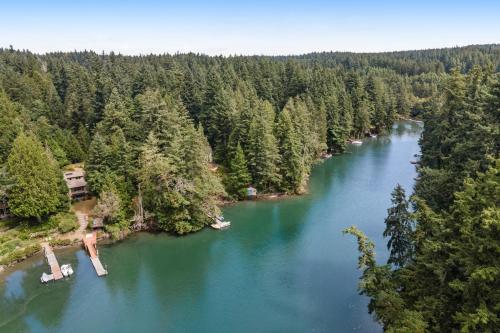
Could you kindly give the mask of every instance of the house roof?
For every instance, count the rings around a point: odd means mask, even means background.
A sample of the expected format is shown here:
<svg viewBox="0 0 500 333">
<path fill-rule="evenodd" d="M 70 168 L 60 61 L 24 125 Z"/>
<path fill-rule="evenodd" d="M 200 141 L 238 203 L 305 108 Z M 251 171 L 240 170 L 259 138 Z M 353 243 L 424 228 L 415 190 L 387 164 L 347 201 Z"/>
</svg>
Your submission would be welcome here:
<svg viewBox="0 0 500 333">
<path fill-rule="evenodd" d="M 71 171 L 65 172 L 64 174 L 64 178 L 67 184 L 68 188 L 73 189 L 71 188 L 83 187 L 87 185 L 87 183 L 84 178 L 85 174 L 84 170 L 80 168 L 78 168 Z"/>
<path fill-rule="evenodd" d="M 65 172 L 64 174 L 64 178 L 67 180 L 69 180 L 73 178 L 77 178 L 84 177 L 85 175 L 85 173 L 83 169 L 74 169 L 76 170 Z"/>
<path fill-rule="evenodd" d="M 86 180 L 82 178 L 80 179 L 74 179 L 68 180 L 66 181 L 68 188 L 72 189 L 73 188 L 83 187 L 87 185 L 87 182 L 85 181 Z"/>
</svg>

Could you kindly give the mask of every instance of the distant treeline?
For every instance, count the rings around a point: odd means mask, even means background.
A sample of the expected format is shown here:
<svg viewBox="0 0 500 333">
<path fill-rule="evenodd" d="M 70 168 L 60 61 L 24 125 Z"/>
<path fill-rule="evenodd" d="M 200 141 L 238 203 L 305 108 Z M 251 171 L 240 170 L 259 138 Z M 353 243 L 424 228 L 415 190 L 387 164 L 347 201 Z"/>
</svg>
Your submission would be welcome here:
<svg viewBox="0 0 500 333">
<path fill-rule="evenodd" d="M 43 201 L 53 196 L 60 181 L 53 180 L 53 189 L 39 189 L 41 182 L 34 174 L 22 174 L 8 161 L 23 155 L 18 150 L 44 147 L 36 154 L 37 160 L 14 160 L 26 164 L 25 172 L 46 159 L 61 167 L 73 162 L 84 162 L 91 191 L 121 208 L 106 218 L 108 223 L 127 223 L 133 198 L 140 193 L 149 219 L 165 230 L 183 233 L 201 229 L 218 212 L 217 197 L 243 198 L 246 186 L 253 184 L 259 191 L 302 192 L 312 165 L 324 152 L 342 153 L 349 139 L 386 131 L 396 118 L 423 115 L 434 107 L 435 96 L 442 94 L 443 85 L 452 67 L 466 73 L 476 64 L 493 74 L 498 71 L 500 48 L 497 44 L 448 49 L 369 54 L 339 53 L 321 53 L 283 57 L 252 56 L 214 57 L 193 54 L 128 56 L 114 54 L 100 55 L 93 52 L 54 53 L 42 55 L 12 49 L 0 49 L 0 159 L 4 165 L 1 181 L 3 198 L 10 201 L 11 211 L 18 216 L 42 218 L 65 206 L 53 199 L 49 209 L 42 209 Z M 209 165 L 213 162 L 221 166 L 215 174 Z"/>
</svg>

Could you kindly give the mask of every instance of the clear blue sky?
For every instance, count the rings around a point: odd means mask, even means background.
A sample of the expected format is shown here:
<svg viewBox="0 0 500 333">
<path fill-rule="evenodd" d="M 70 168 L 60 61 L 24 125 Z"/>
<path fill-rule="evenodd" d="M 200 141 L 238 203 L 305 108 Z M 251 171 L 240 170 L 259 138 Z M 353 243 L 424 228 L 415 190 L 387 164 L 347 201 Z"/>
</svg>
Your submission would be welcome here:
<svg viewBox="0 0 500 333">
<path fill-rule="evenodd" d="M 145 0 L 141 1 L 116 0 L 84 1 L 0 0 L 0 47 L 12 45 L 17 49 L 27 49 L 37 52 L 83 50 L 112 51 L 128 54 L 169 53 L 194 51 L 209 54 L 297 54 L 315 51 L 349 51 L 360 52 L 417 49 L 500 42 L 500 0 L 433 0 L 352 1 L 320 0 L 298 1 L 293 0 L 215 1 L 192 0 L 164 1 Z"/>
</svg>

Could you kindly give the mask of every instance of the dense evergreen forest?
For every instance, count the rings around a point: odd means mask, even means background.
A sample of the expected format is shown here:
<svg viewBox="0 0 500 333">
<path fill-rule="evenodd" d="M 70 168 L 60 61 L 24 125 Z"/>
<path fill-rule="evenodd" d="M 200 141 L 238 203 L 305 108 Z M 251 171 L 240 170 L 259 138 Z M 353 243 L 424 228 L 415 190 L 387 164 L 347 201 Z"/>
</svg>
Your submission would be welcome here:
<svg viewBox="0 0 500 333">
<path fill-rule="evenodd" d="M 146 220 L 162 230 L 181 234 L 199 230 L 219 213 L 218 204 L 222 198 L 242 199 L 247 185 L 252 184 L 261 192 L 300 193 L 304 191 L 312 165 L 325 153 L 343 153 L 349 139 L 382 133 L 391 127 L 394 120 L 411 116 L 425 118 L 428 125 L 422 141 L 424 154 L 418 192 L 428 209 L 447 209 L 454 204 L 451 199 L 456 191 L 463 191 L 463 180 L 469 176 L 473 182 L 488 176 L 489 156 L 498 153 L 498 141 L 490 141 L 491 127 L 498 123 L 498 102 L 485 101 L 493 93 L 500 66 L 500 45 L 484 45 L 460 48 L 371 54 L 337 53 L 320 53 L 282 57 L 252 56 L 216 57 L 192 54 L 129 56 L 89 52 L 55 53 L 40 55 L 12 49 L 0 49 L 0 179 L 2 201 L 8 201 L 11 213 L 18 217 L 43 220 L 52 214 L 68 209 L 67 190 L 62 182 L 61 169 L 71 163 L 84 162 L 90 189 L 99 199 L 99 205 L 108 207 L 105 218 L 108 225 L 129 228 L 139 194 L 144 207 Z M 463 105 L 474 108 L 462 114 L 461 104 L 454 100 L 450 79 L 463 89 Z M 435 193 L 434 186 L 442 186 L 446 190 Z M 485 172 L 485 176 L 476 176 L 476 172 Z M 471 132 L 478 133 L 468 140 Z"/>
<path fill-rule="evenodd" d="M 345 231 L 357 236 L 360 253 L 359 266 L 363 273 L 359 290 L 370 298 L 369 309 L 388 332 L 500 332 L 500 326 L 500 147 L 500 77 L 491 71 L 491 67 L 472 66 L 465 75 L 455 68 L 445 79 L 441 94 L 436 94 L 432 99 L 432 107 L 423 116 L 425 127 L 420 142 L 422 154 L 418 168 L 419 177 L 412 197 L 408 199 L 403 188 L 398 185 L 392 195 L 393 206 L 389 209 L 384 236 L 388 238 L 389 259 L 386 265 L 377 265 L 373 252 L 374 244 L 360 231 L 353 226 Z"/>
</svg>

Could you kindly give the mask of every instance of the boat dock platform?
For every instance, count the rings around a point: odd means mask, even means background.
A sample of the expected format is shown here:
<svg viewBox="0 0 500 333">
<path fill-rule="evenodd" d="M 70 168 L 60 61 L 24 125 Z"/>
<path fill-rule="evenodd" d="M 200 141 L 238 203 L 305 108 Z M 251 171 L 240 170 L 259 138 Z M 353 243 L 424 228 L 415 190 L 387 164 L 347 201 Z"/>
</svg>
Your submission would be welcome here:
<svg viewBox="0 0 500 333">
<path fill-rule="evenodd" d="M 44 245 L 43 243 L 44 254 L 49 265 L 51 270 L 51 280 L 59 280 L 63 278 L 63 273 L 62 275 L 61 269 L 54 253 L 50 245 L 46 243 Z"/>
<path fill-rule="evenodd" d="M 96 234 L 94 233 L 89 233 L 85 235 L 84 234 L 83 240 L 84 246 L 88 253 L 90 257 L 90 259 L 95 269 L 98 276 L 103 276 L 108 274 L 107 270 L 104 268 L 98 256 L 97 245 L 97 241 Z"/>
</svg>

